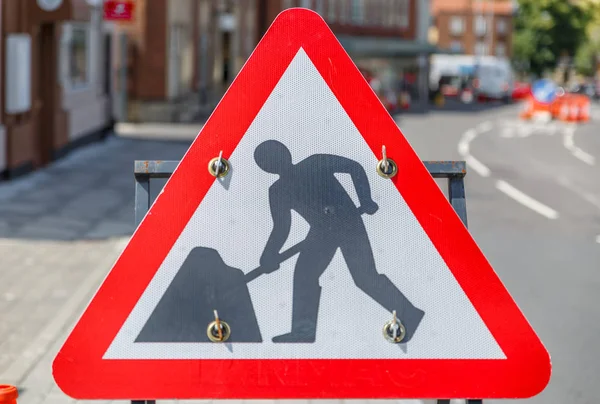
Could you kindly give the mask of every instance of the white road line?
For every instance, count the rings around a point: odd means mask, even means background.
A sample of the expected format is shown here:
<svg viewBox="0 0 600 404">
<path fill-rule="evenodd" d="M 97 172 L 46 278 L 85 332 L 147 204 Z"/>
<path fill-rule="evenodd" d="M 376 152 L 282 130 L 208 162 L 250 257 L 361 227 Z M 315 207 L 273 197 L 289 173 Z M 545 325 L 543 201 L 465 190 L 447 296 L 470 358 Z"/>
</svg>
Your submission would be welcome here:
<svg viewBox="0 0 600 404">
<path fill-rule="evenodd" d="M 491 173 L 490 169 L 471 155 L 467 155 L 469 156 L 465 156 L 465 160 L 466 164 L 480 175 L 480 176 L 485 177 L 489 177 Z"/>
<path fill-rule="evenodd" d="M 578 148 L 575 148 L 572 153 L 575 157 L 591 166 L 595 165 L 595 157 L 584 151 Z"/>
<path fill-rule="evenodd" d="M 596 238 L 596 242 L 600 244 L 600 236 L 599 234 Z"/>
<path fill-rule="evenodd" d="M 471 155 L 470 154 L 470 147 L 469 143 L 479 135 L 475 129 L 469 129 L 464 133 L 459 142 L 458 147 L 458 151 L 461 156 L 465 159 L 466 164 L 476 172 L 483 177 L 489 177 L 491 173 L 488 167 L 487 167 Z M 491 128 L 491 123 L 487 122 L 483 122 L 489 124 L 489 131 Z M 479 125 L 479 131 L 481 131 L 481 125 Z"/>
<path fill-rule="evenodd" d="M 500 136 L 504 138 L 513 138 L 514 136 L 514 128 L 510 127 L 504 127 L 501 132 L 501 134 Z"/>
<path fill-rule="evenodd" d="M 568 149 L 570 151 L 575 147 L 574 144 L 574 134 L 575 130 L 573 127 L 569 127 L 564 129 L 563 142 L 564 147 Z"/>
<path fill-rule="evenodd" d="M 481 133 L 489 131 L 493 128 L 493 124 L 489 121 L 485 121 L 481 123 L 480 123 L 477 128 L 478 132 Z"/>
<path fill-rule="evenodd" d="M 583 199 L 597 208 L 600 209 L 600 200 L 592 194 L 574 184 L 566 177 L 561 175 L 557 179 L 558 183 L 582 198 Z"/>
<path fill-rule="evenodd" d="M 557 219 L 559 216 L 558 212 L 527 195 L 501 179 L 496 182 L 496 188 L 519 203 L 541 215 L 549 219 Z"/>
<path fill-rule="evenodd" d="M 582 161 L 591 166 L 595 165 L 596 160 L 594 156 L 584 151 L 575 145 L 574 138 L 576 128 L 574 126 L 570 126 L 564 129 L 563 140 L 563 146 L 575 157 Z"/>
</svg>

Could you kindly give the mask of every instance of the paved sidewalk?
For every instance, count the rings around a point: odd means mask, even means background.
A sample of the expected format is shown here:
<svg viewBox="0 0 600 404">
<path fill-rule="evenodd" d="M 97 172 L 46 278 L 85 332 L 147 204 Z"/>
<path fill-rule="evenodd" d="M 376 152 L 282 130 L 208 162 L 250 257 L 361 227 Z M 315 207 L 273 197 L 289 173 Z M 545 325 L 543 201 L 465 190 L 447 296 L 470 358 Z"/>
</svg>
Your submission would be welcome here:
<svg viewBox="0 0 600 404">
<path fill-rule="evenodd" d="M 48 168 L 9 182 L 0 183 L 0 255 L 3 259 L 0 271 L 0 382 L 17 385 L 20 391 L 19 404 L 59 403 L 72 401 L 55 387 L 51 372 L 51 364 L 55 354 L 72 326 L 124 247 L 134 228 L 134 191 L 133 162 L 137 159 L 181 159 L 192 139 L 185 141 L 154 141 L 113 137 L 79 150 Z"/>
</svg>

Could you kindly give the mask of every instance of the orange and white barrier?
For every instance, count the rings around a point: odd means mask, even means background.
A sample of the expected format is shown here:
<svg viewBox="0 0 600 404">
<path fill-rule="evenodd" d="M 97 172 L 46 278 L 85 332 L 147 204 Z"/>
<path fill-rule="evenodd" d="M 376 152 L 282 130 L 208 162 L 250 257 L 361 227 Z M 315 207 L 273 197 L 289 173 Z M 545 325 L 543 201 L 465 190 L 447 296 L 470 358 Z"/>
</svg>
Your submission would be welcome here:
<svg viewBox="0 0 600 404">
<path fill-rule="evenodd" d="M 541 103 L 532 96 L 528 96 L 525 100 L 522 112 L 520 114 L 521 119 L 529 119 L 541 117 L 552 119 L 552 110 L 553 104 L 549 104 Z"/>
<path fill-rule="evenodd" d="M 542 117 L 546 118 L 549 114 L 550 119 L 557 119 L 564 122 L 588 122 L 590 119 L 590 100 L 588 96 L 577 94 L 565 94 L 558 97 L 550 104 L 544 104 L 537 101 L 531 96 L 527 98 L 523 105 L 523 109 L 519 116 L 523 119 L 530 119 L 538 117 Z"/>
<path fill-rule="evenodd" d="M 581 96 L 580 99 L 581 99 L 580 104 L 580 115 L 579 120 L 584 122 L 588 122 L 590 119 L 590 109 L 591 109 L 589 97 L 585 96 Z"/>
</svg>

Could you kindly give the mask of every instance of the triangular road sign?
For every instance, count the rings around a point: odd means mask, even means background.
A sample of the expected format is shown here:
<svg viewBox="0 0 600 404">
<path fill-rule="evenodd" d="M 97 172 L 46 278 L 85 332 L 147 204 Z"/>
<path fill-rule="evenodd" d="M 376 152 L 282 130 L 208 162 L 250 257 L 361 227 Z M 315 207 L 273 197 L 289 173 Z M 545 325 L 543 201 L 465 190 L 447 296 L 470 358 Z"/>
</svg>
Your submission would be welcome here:
<svg viewBox="0 0 600 404">
<path fill-rule="evenodd" d="M 79 399 L 294 398 L 520 398 L 538 394 L 549 381 L 551 365 L 548 353 L 426 168 L 319 14 L 305 9 L 289 9 L 277 17 L 158 196 L 55 359 L 52 372 L 61 390 Z M 390 178 L 377 174 L 376 167 L 382 156 L 382 146 L 397 165 L 397 175 Z M 228 165 L 226 176 L 216 178 L 208 170 L 210 160 L 220 155 Z M 215 313 L 226 325 L 209 327 Z"/>
</svg>

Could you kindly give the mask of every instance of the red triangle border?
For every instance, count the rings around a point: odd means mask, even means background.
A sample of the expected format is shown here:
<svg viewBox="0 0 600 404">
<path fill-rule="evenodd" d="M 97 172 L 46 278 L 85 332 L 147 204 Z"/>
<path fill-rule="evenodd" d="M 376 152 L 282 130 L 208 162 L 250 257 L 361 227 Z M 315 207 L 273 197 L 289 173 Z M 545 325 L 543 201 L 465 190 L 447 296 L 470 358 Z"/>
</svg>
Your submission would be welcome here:
<svg viewBox="0 0 600 404">
<path fill-rule="evenodd" d="M 277 17 L 193 143 L 126 247 L 57 355 L 53 364 L 53 375 L 59 387 L 71 397 L 81 399 L 164 399 L 211 398 L 215 399 L 356 398 L 524 398 L 538 394 L 548 383 L 551 371 L 550 359 L 547 351 L 420 160 L 327 25 L 317 13 L 303 9 L 288 9 Z M 450 360 L 446 359 L 354 360 L 101 360 L 104 354 L 215 179 L 206 171 L 206 164 L 222 150 L 225 157 L 232 153 L 300 47 L 306 52 L 376 156 L 380 156 L 384 139 L 388 155 L 398 163 L 399 174 L 392 180 L 441 255 L 506 356 L 507 360 Z"/>
</svg>

